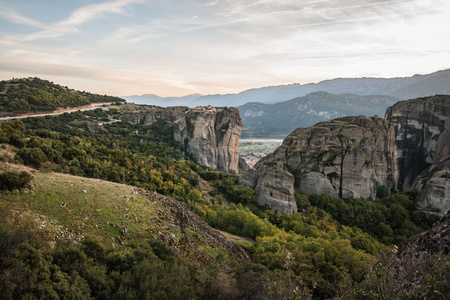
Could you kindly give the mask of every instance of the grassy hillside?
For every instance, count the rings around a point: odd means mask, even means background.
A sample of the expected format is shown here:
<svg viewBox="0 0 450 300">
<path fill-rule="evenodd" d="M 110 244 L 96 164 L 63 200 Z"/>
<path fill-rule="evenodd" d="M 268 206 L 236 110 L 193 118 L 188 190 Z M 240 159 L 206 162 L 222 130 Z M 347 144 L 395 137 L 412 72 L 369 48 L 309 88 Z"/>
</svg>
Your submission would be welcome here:
<svg viewBox="0 0 450 300">
<path fill-rule="evenodd" d="M 85 237 L 94 238 L 106 247 L 133 243 L 137 242 L 141 243 L 146 239 L 159 239 L 172 245 L 187 259 L 201 262 L 212 261 L 220 253 L 241 259 L 249 258 L 245 252 L 227 241 L 222 235 L 216 234 L 199 218 L 193 214 L 189 214 L 189 220 L 185 220 L 188 210 L 186 206 L 161 195 L 127 185 L 89 178 L 51 172 L 44 173 L 22 166 L 5 163 L 0 163 L 0 173 L 6 171 L 27 171 L 33 175 L 32 189 L 24 192 L 11 192 L 2 195 L 2 204 L 7 204 L 11 209 L 25 213 L 37 222 L 37 227 L 51 236 L 53 240 L 65 240 L 81 242 Z M 185 228 L 188 223 L 191 228 Z"/>
</svg>

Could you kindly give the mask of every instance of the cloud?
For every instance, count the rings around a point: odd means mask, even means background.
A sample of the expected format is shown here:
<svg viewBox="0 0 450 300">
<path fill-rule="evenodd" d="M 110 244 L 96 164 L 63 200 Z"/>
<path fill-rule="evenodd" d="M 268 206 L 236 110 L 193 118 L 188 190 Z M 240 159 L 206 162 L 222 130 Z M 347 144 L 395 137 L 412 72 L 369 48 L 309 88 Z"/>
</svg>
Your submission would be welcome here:
<svg viewBox="0 0 450 300">
<path fill-rule="evenodd" d="M 82 7 L 78 9 L 74 12 L 65 20 L 59 22 L 55 25 L 64 26 L 62 27 L 69 26 L 67 27 L 79 25 L 100 17 L 106 14 L 120 14 L 124 12 L 124 8 L 128 5 L 133 4 L 137 4 L 146 2 L 146 0 L 118 0 L 97 4 L 93 4 Z"/>
<path fill-rule="evenodd" d="M 350 22 L 359 22 L 363 20 L 385 19 L 388 16 L 400 16 L 408 14 L 422 14 L 431 10 L 439 10 L 441 6 L 448 6 L 444 0 L 439 0 L 434 2 L 418 0 L 410 1 L 397 0 L 389 1 L 360 0 L 308 1 L 287 0 L 275 1 L 264 1 L 228 0 L 225 5 L 221 6 L 222 10 L 217 14 L 231 21 L 249 25 L 260 25 L 266 28 L 273 26 L 300 28 L 310 26 L 332 26 L 337 23 Z"/>
<path fill-rule="evenodd" d="M 12 10 L 8 9 L 8 8 L 1 5 L 0 6 L 0 15 L 11 22 L 18 24 L 25 25 L 27 25 L 38 28 L 44 29 L 48 28 L 44 24 L 35 20 L 28 18 L 17 13 Z"/>
<path fill-rule="evenodd" d="M 17 21 L 26 22 L 31 25 L 33 24 L 37 27 L 43 28 L 44 30 L 17 38 L 26 41 L 33 41 L 45 38 L 53 38 L 65 35 L 67 34 L 80 32 L 79 27 L 84 24 L 92 20 L 94 20 L 108 14 L 123 14 L 126 7 L 132 4 L 138 4 L 146 2 L 148 0 L 117 0 L 115 1 L 111 1 L 98 4 L 92 4 L 84 6 L 74 11 L 68 18 L 51 25 L 45 26 L 33 20 L 24 17 L 12 12 L 7 13 L 8 18 Z"/>
<path fill-rule="evenodd" d="M 148 32 L 146 27 L 138 25 L 139 26 L 121 27 L 119 28 L 112 33 L 105 37 L 105 38 L 102 42 L 109 45 L 114 44 L 118 44 L 126 42 L 127 43 L 138 43 L 149 38 L 154 37 L 152 34 Z"/>
<path fill-rule="evenodd" d="M 29 60 L 10 60 L 0 59 L 0 75 L 4 78 L 9 78 L 21 76 L 35 76 L 50 80 L 56 80 L 64 82 L 88 82 L 83 85 L 70 85 L 71 88 L 83 90 L 89 90 L 89 86 L 96 86 L 91 92 L 121 96 L 129 93 L 130 89 L 138 93 L 144 93 L 150 90 L 157 90 L 166 94 L 174 92 L 183 95 L 192 91 L 192 86 L 181 81 L 176 77 L 167 76 L 163 78 L 158 74 L 149 74 L 134 70 L 118 69 L 114 70 L 93 66 L 80 65 L 64 63 L 42 63 Z"/>
</svg>

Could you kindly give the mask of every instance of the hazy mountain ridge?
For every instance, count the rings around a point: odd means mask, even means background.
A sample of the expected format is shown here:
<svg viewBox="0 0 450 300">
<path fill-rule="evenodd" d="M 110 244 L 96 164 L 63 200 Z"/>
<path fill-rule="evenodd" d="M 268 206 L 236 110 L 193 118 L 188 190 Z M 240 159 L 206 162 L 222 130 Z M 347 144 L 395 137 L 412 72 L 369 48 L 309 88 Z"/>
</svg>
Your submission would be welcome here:
<svg viewBox="0 0 450 300">
<path fill-rule="evenodd" d="M 244 124 L 242 137 L 267 137 L 284 136 L 288 134 L 298 127 L 308 127 L 320 122 L 346 116 L 359 115 L 371 116 L 375 115 L 384 116 L 385 110 L 390 106 L 399 101 L 399 99 L 384 95 L 361 96 L 353 94 L 343 94 L 337 95 L 324 92 L 314 92 L 303 97 L 299 97 L 291 100 L 273 104 L 249 103 L 238 107 Z"/>
<path fill-rule="evenodd" d="M 160 106 L 169 106 L 167 103 L 170 103 L 170 106 L 181 106 L 185 106 L 185 104 L 198 98 L 202 96 L 201 94 L 194 94 L 178 97 L 161 97 L 157 95 L 151 94 L 145 94 L 141 95 L 126 96 L 126 100 L 129 102 L 132 102 L 136 104 L 148 104 Z"/>
<path fill-rule="evenodd" d="M 370 95 L 387 95 L 404 100 L 437 94 L 450 94 L 450 70 L 448 69 L 424 75 L 416 75 L 409 77 L 385 78 L 374 78 L 370 77 L 356 78 L 338 78 L 326 80 L 317 83 L 281 85 L 250 89 L 236 94 L 214 95 L 192 95 L 181 97 L 160 97 L 152 95 L 151 97 L 139 96 L 125 96 L 122 98 L 132 102 L 139 98 L 139 103 L 164 106 L 171 106 L 180 105 L 193 107 L 198 105 L 229 106 L 239 106 L 249 102 L 275 103 L 292 99 L 297 97 L 301 97 L 313 92 L 322 91 L 334 94 L 340 94 L 349 93 L 363 96 Z"/>
</svg>

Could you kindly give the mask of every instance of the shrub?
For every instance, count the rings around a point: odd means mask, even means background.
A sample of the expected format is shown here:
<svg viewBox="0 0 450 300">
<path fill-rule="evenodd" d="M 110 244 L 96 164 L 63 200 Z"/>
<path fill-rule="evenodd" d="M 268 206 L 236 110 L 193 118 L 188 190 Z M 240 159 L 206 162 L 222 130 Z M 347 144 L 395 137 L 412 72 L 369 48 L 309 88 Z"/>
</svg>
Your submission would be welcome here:
<svg viewBox="0 0 450 300">
<path fill-rule="evenodd" d="M 12 134 L 9 138 L 9 144 L 18 148 L 23 148 L 25 145 L 21 138 L 18 134 Z"/>
<path fill-rule="evenodd" d="M 48 160 L 47 157 L 43 151 L 39 148 L 23 148 L 18 151 L 17 156 L 23 160 L 24 164 L 37 168 L 39 168 L 42 164 Z"/>
<path fill-rule="evenodd" d="M 312 172 L 321 172 L 320 166 L 316 164 L 314 164 L 311 169 Z"/>
<path fill-rule="evenodd" d="M 385 185 L 378 185 L 377 187 L 376 198 L 379 199 L 385 198 L 387 195 L 387 190 Z"/>
<path fill-rule="evenodd" d="M 20 173 L 12 172 L 7 171 L 7 172 L 0 173 L 0 190 L 10 190 L 8 191 L 16 190 L 20 190 L 27 187 L 30 183 L 32 179 L 32 175 L 24 171 Z"/>
</svg>

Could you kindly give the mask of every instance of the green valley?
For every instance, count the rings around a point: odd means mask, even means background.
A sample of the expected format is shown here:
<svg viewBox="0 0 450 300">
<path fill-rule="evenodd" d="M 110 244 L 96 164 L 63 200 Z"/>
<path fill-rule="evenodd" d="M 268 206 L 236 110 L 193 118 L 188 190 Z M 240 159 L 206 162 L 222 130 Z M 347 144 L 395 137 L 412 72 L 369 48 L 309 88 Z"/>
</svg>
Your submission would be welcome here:
<svg viewBox="0 0 450 300">
<path fill-rule="evenodd" d="M 414 234 L 426 231 L 433 223 L 411 205 L 417 195 L 415 190 L 371 201 L 360 199 L 339 199 L 328 196 L 294 194 L 298 210 L 290 216 L 257 205 L 255 190 L 237 184 L 236 175 L 201 166 L 190 154 L 184 145 L 176 142 L 173 127 L 160 120 L 148 124 L 130 121 L 130 116 L 139 116 L 155 107 L 116 103 L 106 108 L 60 115 L 0 121 L 0 248 L 1 252 L 0 295 L 2 299 L 310 299 L 325 299 L 353 294 L 355 299 L 364 299 L 364 292 L 372 287 L 362 281 L 377 259 Z M 212 116 L 215 112 L 206 111 L 205 116 Z M 201 114 L 190 110 L 186 114 Z M 408 222 L 399 222 L 399 216 Z"/>
</svg>

